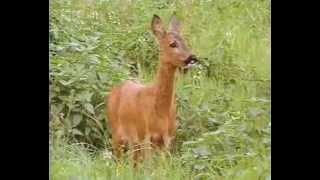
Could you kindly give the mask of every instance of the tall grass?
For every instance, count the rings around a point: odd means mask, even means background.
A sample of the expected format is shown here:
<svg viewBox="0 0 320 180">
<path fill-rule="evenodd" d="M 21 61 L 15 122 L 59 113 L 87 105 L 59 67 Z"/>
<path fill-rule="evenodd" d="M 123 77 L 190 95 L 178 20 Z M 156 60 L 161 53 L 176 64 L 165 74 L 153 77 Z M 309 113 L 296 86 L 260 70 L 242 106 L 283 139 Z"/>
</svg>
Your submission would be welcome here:
<svg viewBox="0 0 320 180">
<path fill-rule="evenodd" d="M 183 1 L 167 0 L 156 1 L 138 0 L 120 0 L 116 1 L 104 0 L 91 1 L 75 0 L 50 0 L 50 30 L 49 34 L 50 44 L 50 102 L 51 110 L 49 147 L 50 151 L 50 179 L 207 179 L 242 179 L 247 180 L 270 179 L 270 150 L 271 146 L 270 135 L 271 124 L 270 115 L 270 0 L 256 0 L 201 0 L 197 1 L 187 0 Z M 184 37 L 195 54 L 200 57 L 200 63 L 185 74 L 180 74 L 177 78 L 178 129 L 175 150 L 169 155 L 156 155 L 152 161 L 144 163 L 137 169 L 132 169 L 129 162 L 116 163 L 105 155 L 111 150 L 109 128 L 105 122 L 105 97 L 112 86 L 126 79 L 138 79 L 145 83 L 152 81 L 158 64 L 158 53 L 157 44 L 150 30 L 150 22 L 153 14 L 158 14 L 166 23 L 175 11 L 182 24 Z"/>
<path fill-rule="evenodd" d="M 51 147 L 50 162 L 50 179 L 57 179 L 61 180 L 68 179 L 112 179 L 134 180 L 149 179 L 154 179 L 159 180 L 168 179 L 172 180 L 189 179 L 238 179 L 249 180 L 271 178 L 266 171 L 268 168 L 269 164 L 267 159 L 260 159 L 256 157 L 249 158 L 241 158 L 236 165 L 225 169 L 219 167 L 219 164 L 214 164 L 204 172 L 201 172 L 202 165 L 198 165 L 191 169 L 187 169 L 179 156 L 168 156 L 165 154 L 158 154 L 151 159 L 140 164 L 135 169 L 126 159 L 118 163 L 114 161 L 101 150 L 92 153 L 91 150 L 79 144 L 59 144 L 59 145 Z M 224 175 L 218 175 L 217 170 L 221 171 Z M 265 176 L 261 176 L 262 173 Z"/>
</svg>

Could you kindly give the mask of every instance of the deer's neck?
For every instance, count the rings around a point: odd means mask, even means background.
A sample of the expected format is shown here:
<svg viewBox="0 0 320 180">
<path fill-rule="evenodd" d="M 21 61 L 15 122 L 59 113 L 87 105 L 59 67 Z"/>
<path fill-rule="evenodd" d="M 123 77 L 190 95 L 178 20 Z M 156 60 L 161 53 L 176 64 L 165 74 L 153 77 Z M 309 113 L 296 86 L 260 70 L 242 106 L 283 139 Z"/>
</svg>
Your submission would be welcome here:
<svg viewBox="0 0 320 180">
<path fill-rule="evenodd" d="M 156 102 L 156 110 L 158 114 L 164 116 L 168 115 L 173 104 L 174 97 L 175 91 L 175 75 L 176 67 L 166 63 L 162 63 L 161 57 L 162 58 L 167 58 L 163 56 L 160 56 L 160 62 L 159 68 L 156 77 L 155 82 Z"/>
</svg>

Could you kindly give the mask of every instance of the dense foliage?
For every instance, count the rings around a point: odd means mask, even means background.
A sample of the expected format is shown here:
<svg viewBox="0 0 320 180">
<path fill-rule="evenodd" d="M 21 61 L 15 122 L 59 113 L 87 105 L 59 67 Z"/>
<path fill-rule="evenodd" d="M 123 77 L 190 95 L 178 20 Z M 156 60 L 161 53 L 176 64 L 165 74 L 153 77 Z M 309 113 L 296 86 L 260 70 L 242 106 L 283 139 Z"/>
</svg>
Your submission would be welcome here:
<svg viewBox="0 0 320 180">
<path fill-rule="evenodd" d="M 117 1 L 103 0 L 50 0 L 49 39 L 50 75 L 50 140 L 51 176 L 55 179 L 67 178 L 73 171 L 61 173 L 58 166 L 68 166 L 64 161 L 70 160 L 63 149 L 73 143 L 85 143 L 87 148 L 93 146 L 96 153 L 110 148 L 110 135 L 105 116 L 105 98 L 112 86 L 125 79 L 138 79 L 144 82 L 151 82 L 158 63 L 158 53 L 157 44 L 150 30 L 150 21 L 154 13 L 160 15 L 166 23 L 175 11 L 183 26 L 183 35 L 191 48 L 200 58 L 198 66 L 178 77 L 177 88 L 178 116 L 179 125 L 177 135 L 176 149 L 172 154 L 171 160 L 166 160 L 167 167 L 156 165 L 167 171 L 173 170 L 173 174 L 168 173 L 162 177 L 177 179 L 190 176 L 197 178 L 253 179 L 261 179 L 270 178 L 270 130 L 271 126 L 270 113 L 270 1 L 266 0 L 255 1 L 217 0 L 182 1 L 166 0 L 157 1 L 137 0 L 121 0 Z M 90 159 L 91 167 L 97 170 L 93 178 L 108 175 L 99 172 L 99 166 L 109 172 L 116 166 L 113 162 L 101 163 L 107 161 L 98 155 L 93 156 L 99 160 L 94 161 L 88 154 L 81 156 Z M 121 173 L 111 177 L 130 177 L 139 179 L 157 177 L 161 179 L 161 174 L 152 175 L 144 173 L 134 176 L 128 173 Z M 76 153 L 89 153 L 85 150 Z M 129 167 L 125 171 L 131 171 Z"/>
</svg>

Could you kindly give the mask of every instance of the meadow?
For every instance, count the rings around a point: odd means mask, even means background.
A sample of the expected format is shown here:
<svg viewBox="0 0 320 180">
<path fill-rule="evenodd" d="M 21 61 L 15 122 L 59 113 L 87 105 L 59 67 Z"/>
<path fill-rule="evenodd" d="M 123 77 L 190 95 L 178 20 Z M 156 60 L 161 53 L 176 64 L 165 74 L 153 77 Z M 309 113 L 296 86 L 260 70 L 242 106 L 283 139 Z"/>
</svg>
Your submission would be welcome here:
<svg viewBox="0 0 320 180">
<path fill-rule="evenodd" d="M 141 0 L 50 0 L 49 19 L 49 84 L 50 97 L 49 138 L 50 180 L 124 179 L 129 180 L 133 179 L 158 180 L 170 179 L 264 180 L 271 179 L 271 110 L 270 41 L 271 35 L 270 0 L 161 0 L 157 1 Z M 175 147 L 172 152 L 158 154 L 135 170 L 126 160 L 120 163 L 114 162 L 111 156 L 110 132 L 105 115 L 105 98 L 113 86 L 124 80 L 135 79 L 147 83 L 153 80 L 158 64 L 158 46 L 149 26 L 154 13 L 159 15 L 166 24 L 175 12 L 182 25 L 182 33 L 188 45 L 199 58 L 200 62 L 186 73 L 180 73 L 177 78 L 176 92 L 178 129 Z"/>
</svg>

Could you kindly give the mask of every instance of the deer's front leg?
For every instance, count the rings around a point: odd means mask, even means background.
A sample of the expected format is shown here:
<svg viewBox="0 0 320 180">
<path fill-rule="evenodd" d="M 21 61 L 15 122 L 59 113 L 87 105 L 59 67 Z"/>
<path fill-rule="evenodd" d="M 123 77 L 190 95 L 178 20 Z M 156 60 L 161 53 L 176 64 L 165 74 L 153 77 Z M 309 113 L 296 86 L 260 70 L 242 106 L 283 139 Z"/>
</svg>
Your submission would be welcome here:
<svg viewBox="0 0 320 180">
<path fill-rule="evenodd" d="M 164 146 L 164 140 L 162 135 L 158 133 L 154 133 L 151 137 L 150 140 L 152 144 L 153 147 L 157 147 L 160 148 Z"/>
</svg>

